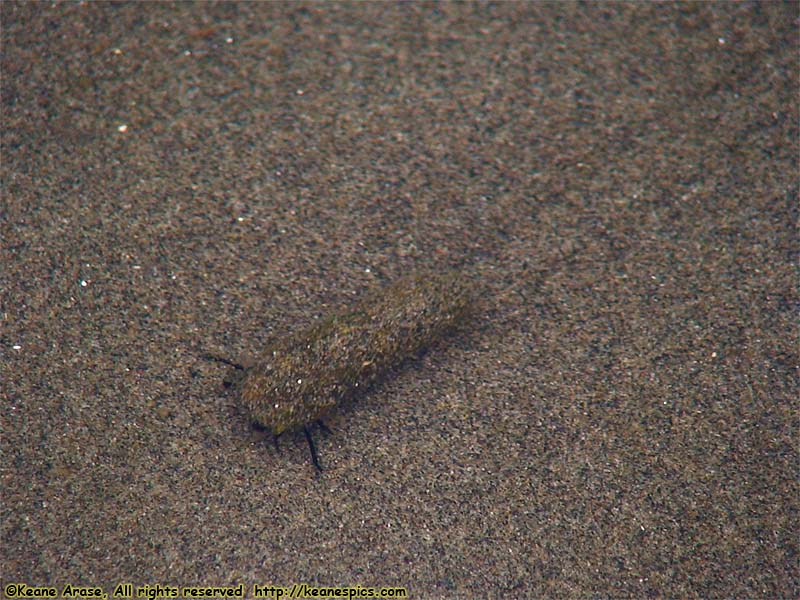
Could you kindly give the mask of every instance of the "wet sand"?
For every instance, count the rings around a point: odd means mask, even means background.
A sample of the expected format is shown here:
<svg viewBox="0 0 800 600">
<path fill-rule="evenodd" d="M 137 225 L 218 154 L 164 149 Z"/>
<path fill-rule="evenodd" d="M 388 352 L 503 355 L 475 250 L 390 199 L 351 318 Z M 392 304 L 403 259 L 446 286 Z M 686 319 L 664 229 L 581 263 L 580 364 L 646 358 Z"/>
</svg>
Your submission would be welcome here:
<svg viewBox="0 0 800 600">
<path fill-rule="evenodd" d="M 525 597 L 798 597 L 798 325 L 797 321 L 798 123 L 797 3 L 592 5 L 507 3 L 497 5 L 4 3 L 0 5 L 3 32 L 0 239 L 0 446 L 2 450 L 0 580 L 38 585 L 156 585 L 251 585 L 404 586 L 414 598 Z M 252 428 L 235 395 L 221 385 L 226 367 L 200 358 L 207 351 L 242 361 L 261 352 L 272 335 L 287 335 L 408 272 L 459 269 L 481 297 L 473 321 L 328 417 L 331 435 L 314 432 L 324 472 L 316 475 L 302 434 L 284 435 L 276 451 L 269 436 Z"/>
</svg>

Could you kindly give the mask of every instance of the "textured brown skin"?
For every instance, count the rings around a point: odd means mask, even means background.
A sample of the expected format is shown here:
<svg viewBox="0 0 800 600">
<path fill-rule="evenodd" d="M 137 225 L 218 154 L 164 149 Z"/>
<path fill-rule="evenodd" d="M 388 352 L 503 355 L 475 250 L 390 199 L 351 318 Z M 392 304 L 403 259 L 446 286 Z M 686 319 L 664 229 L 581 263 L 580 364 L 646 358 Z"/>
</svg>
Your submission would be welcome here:
<svg viewBox="0 0 800 600">
<path fill-rule="evenodd" d="M 471 300 L 469 290 L 458 273 L 452 272 L 445 275 L 432 276 L 418 275 L 402 279 L 379 291 L 368 296 L 349 311 L 334 315 L 295 335 L 274 341 L 265 351 L 256 365 L 244 370 L 238 385 L 243 403 L 255 422 L 268 429 L 276 436 L 288 430 L 300 429 L 321 418 L 345 396 L 366 387 L 390 369 L 398 365 L 450 330 L 466 315 Z"/>
</svg>

